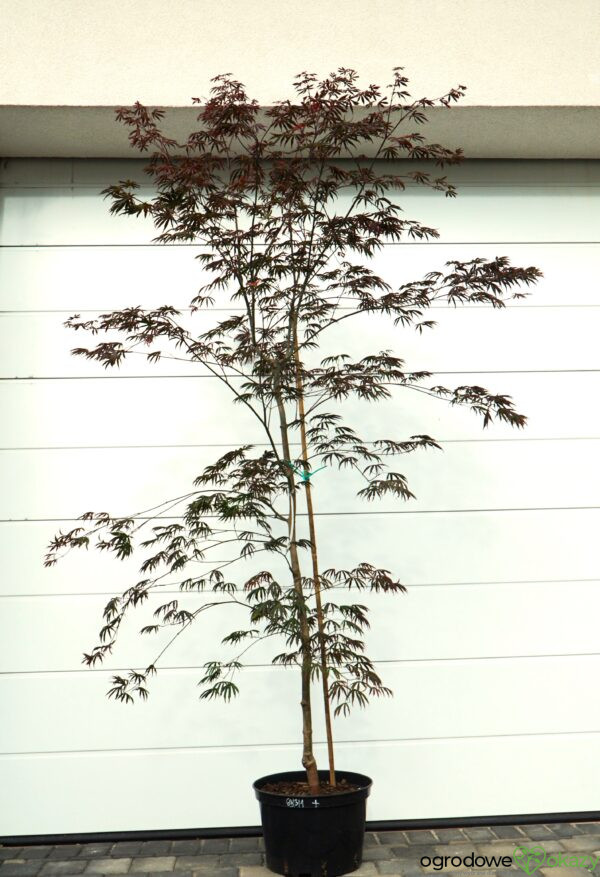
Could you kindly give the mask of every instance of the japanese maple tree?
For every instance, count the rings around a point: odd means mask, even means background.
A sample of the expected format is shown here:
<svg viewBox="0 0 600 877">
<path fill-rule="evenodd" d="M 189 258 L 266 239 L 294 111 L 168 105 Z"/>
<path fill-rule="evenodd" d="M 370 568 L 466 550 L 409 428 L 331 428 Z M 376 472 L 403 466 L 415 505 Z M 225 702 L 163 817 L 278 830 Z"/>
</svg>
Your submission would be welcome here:
<svg viewBox="0 0 600 877">
<path fill-rule="evenodd" d="M 272 663 L 299 667 L 304 769 L 311 794 L 320 790 L 313 744 L 311 681 L 320 680 L 329 754 L 330 784 L 335 786 L 332 716 L 390 692 L 366 654 L 362 636 L 369 620 L 366 606 L 336 602 L 330 594 L 347 588 L 400 595 L 405 589 L 396 574 L 369 558 L 348 569 L 322 567 L 310 477 L 321 467 L 338 467 L 357 477 L 358 495 L 367 501 L 414 498 L 404 475 L 390 466 L 398 456 L 441 447 L 430 435 L 367 437 L 347 419 L 345 402 L 353 397 L 377 404 L 400 387 L 468 408 L 483 418 L 483 427 L 496 419 L 521 428 L 527 419 L 515 411 L 511 398 L 477 386 L 445 387 L 431 383 L 431 371 L 408 371 L 397 350 L 375 350 L 359 359 L 328 347 L 328 331 L 342 320 L 386 318 L 396 327 L 400 349 L 404 330 L 433 328 L 428 312 L 434 303 L 504 305 L 542 276 L 536 267 L 513 267 L 505 257 L 447 262 L 445 269 L 399 286 L 370 269 L 368 260 L 387 243 L 438 238 L 438 232 L 404 216 L 399 202 L 406 185 L 429 187 L 450 198 L 456 190 L 436 169 L 462 161 L 462 151 L 427 142 L 419 131 L 428 107 L 450 107 L 465 91 L 460 85 L 437 99 L 411 99 L 402 68 L 395 68 L 390 86 L 359 88 L 356 71 L 341 68 L 322 81 L 305 72 L 295 78 L 295 98 L 262 108 L 230 74 L 214 77 L 210 99 L 200 103 L 197 127 L 182 144 L 166 136 L 158 125 L 164 112 L 137 104 L 116 111 L 135 149 L 151 152 L 145 170 L 152 180 L 152 197 L 142 197 L 138 183 L 124 179 L 104 190 L 114 214 L 152 217 L 160 244 L 193 243 L 202 246 L 197 259 L 210 278 L 182 310 L 167 304 L 155 308 L 127 307 L 84 321 L 76 313 L 65 325 L 103 336 L 96 346 L 72 350 L 111 369 L 140 349 L 153 363 L 165 357 L 184 359 L 217 378 L 262 429 L 266 450 L 246 444 L 229 450 L 198 474 L 188 495 L 163 501 L 146 520 L 89 512 L 81 516 L 87 523 L 53 538 L 45 562 L 50 565 L 71 548 L 92 545 L 121 559 L 142 551 L 141 578 L 107 604 L 99 642 L 83 659 L 91 667 L 111 655 L 125 614 L 175 578 L 180 591 L 211 592 L 199 609 L 185 609 L 175 598 L 156 609 L 156 623 L 141 629 L 148 635 L 173 626 L 176 637 L 212 608 L 226 603 L 244 607 L 248 623 L 222 640 L 240 649 L 236 656 L 205 663 L 200 697 L 230 699 L 238 690 L 235 680 L 249 646 L 273 636 L 283 643 Z M 113 677 L 109 695 L 126 702 L 148 697 L 147 681 L 158 659 L 144 669 Z M 232 312 L 206 327 L 216 298 Z M 215 546 L 230 550 L 228 560 L 208 563 Z M 206 570 L 197 575 L 197 560 Z"/>
</svg>

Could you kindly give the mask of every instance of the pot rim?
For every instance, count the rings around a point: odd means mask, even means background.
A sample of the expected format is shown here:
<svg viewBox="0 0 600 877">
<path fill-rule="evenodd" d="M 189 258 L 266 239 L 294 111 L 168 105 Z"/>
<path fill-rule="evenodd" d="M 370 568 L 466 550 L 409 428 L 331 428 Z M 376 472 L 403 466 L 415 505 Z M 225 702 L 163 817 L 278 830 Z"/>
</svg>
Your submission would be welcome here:
<svg viewBox="0 0 600 877">
<path fill-rule="evenodd" d="M 270 782 L 303 779 L 306 775 L 304 770 L 280 772 L 263 776 L 254 781 L 252 785 L 256 798 L 260 801 L 271 805 L 292 808 L 288 801 L 299 801 L 303 802 L 297 809 L 304 809 L 304 802 L 316 802 L 315 807 L 325 806 L 330 807 L 342 806 L 360 800 L 366 799 L 370 794 L 373 781 L 369 776 L 352 771 L 336 770 L 336 777 L 347 780 L 359 786 L 359 788 L 334 794 L 310 795 L 304 795 L 290 796 L 282 793 L 263 790 L 262 786 Z M 329 770 L 318 770 L 319 779 L 329 779 Z"/>
</svg>

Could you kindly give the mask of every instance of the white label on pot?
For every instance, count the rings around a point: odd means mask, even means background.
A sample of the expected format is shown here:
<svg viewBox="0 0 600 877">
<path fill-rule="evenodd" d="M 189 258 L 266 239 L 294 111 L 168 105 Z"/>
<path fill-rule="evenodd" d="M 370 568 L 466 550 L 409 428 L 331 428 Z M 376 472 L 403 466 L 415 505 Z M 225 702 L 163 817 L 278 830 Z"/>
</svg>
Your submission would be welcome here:
<svg viewBox="0 0 600 877">
<path fill-rule="evenodd" d="M 300 798 L 286 798 L 286 804 L 288 807 L 303 808 L 304 806 L 304 800 Z"/>
</svg>

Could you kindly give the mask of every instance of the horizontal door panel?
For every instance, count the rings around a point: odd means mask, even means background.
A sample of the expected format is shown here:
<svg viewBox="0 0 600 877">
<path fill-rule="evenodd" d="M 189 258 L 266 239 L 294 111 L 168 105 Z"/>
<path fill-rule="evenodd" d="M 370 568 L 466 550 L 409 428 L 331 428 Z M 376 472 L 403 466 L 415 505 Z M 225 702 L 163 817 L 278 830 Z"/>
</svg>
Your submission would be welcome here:
<svg viewBox="0 0 600 877">
<path fill-rule="evenodd" d="M 0 407 L 5 415 L 0 427 L 0 448 L 36 448 L 179 445 L 215 446 L 210 453 L 218 454 L 218 445 L 265 444 L 266 439 L 259 421 L 245 406 L 234 404 L 232 392 L 215 378 L 156 378 L 148 379 L 120 378 L 79 381 L 0 381 Z M 463 385 L 483 385 L 490 393 L 510 395 L 517 411 L 527 416 L 527 424 L 522 430 L 497 421 L 482 429 L 483 419 L 465 406 L 451 406 L 445 401 L 405 387 L 390 388 L 391 397 L 375 405 L 351 398 L 340 405 L 331 402 L 326 410 L 338 412 L 367 441 L 391 432 L 401 438 L 428 433 L 438 441 L 600 438 L 600 425 L 597 407 L 588 403 L 600 393 L 600 373 L 553 373 L 469 374 L 461 373 L 430 379 L 429 386 L 437 380 L 450 389 Z"/>
<path fill-rule="evenodd" d="M 405 584 L 435 582 L 529 581 L 597 578 L 593 530 L 600 520 L 600 512 L 595 510 L 582 510 L 430 513 L 424 514 L 323 516 L 318 521 L 318 540 L 327 546 L 328 565 L 350 568 L 370 556 L 382 567 L 395 570 Z"/>
<path fill-rule="evenodd" d="M 0 343 L 5 347 L 2 362 L 2 375 L 9 378 L 50 377 L 89 378 L 140 375 L 146 377 L 178 375 L 188 376 L 201 375 L 210 376 L 210 372 L 199 363 L 194 363 L 183 357 L 183 361 L 168 357 L 181 357 L 181 351 L 176 351 L 175 346 L 169 342 L 158 339 L 149 346 L 141 345 L 117 366 L 104 367 L 102 363 L 88 360 L 84 355 L 74 355 L 70 352 L 75 348 L 93 349 L 101 343 L 119 341 L 127 347 L 126 336 L 115 332 L 94 334 L 90 331 L 70 329 L 64 326 L 62 316 L 51 313 L 14 313 L 2 315 L 0 319 Z M 199 314 L 181 321 L 183 325 L 193 326 L 197 336 L 218 322 L 205 314 Z M 148 362 L 148 354 L 157 350 L 166 355 L 157 363 Z"/>
<path fill-rule="evenodd" d="M 323 601 L 341 604 L 357 603 L 366 607 L 371 627 L 364 634 L 367 654 L 375 661 L 418 661 L 598 653 L 597 619 L 600 608 L 600 581 L 552 581 L 461 585 L 410 585 L 405 595 L 380 594 L 337 588 L 324 592 Z M 0 619 L 0 673 L 64 672 L 90 674 L 82 664 L 82 655 L 98 643 L 98 633 L 104 622 L 102 613 L 109 597 L 92 594 L 87 595 L 3 598 Z M 237 655 L 248 643 L 238 646 L 222 646 L 221 640 L 232 631 L 252 627 L 247 609 L 231 604 L 208 606 L 220 598 L 215 594 L 182 593 L 175 583 L 152 591 L 144 605 L 128 611 L 114 650 L 98 667 L 114 671 L 150 665 L 178 629 L 164 628 L 156 634 L 140 635 L 141 627 L 158 622 L 153 613 L 159 606 L 178 599 L 179 608 L 194 612 L 205 607 L 192 626 L 173 642 L 158 663 L 160 668 L 197 667 L 216 657 Z M 243 659 L 244 665 L 266 665 L 285 648 L 282 640 L 270 639 L 254 644 Z M 267 564 L 283 587 L 290 587 L 289 573 Z"/>
<path fill-rule="evenodd" d="M 5 187 L 0 191 L 3 219 L 0 234 L 0 246 L 50 246 L 102 244 L 149 244 L 160 233 L 155 227 L 150 217 L 116 216 L 110 214 L 110 203 L 101 197 L 99 189 L 95 187 L 71 189 L 60 187 L 34 189 Z M 139 198 L 151 197 L 151 190 L 146 188 L 138 190 Z"/>
<path fill-rule="evenodd" d="M 19 674 L 0 676 L 0 694 L 7 711 L 0 734 L 1 748 L 5 754 L 100 750 L 277 745 L 292 745 L 301 737 L 300 672 L 297 668 L 259 667 L 245 669 L 234 677 L 241 693 L 231 702 L 198 700 L 198 684 L 202 670 L 165 670 L 149 683 L 150 696 L 143 703 L 123 704 L 105 696 L 112 683 L 110 674 L 100 670 L 87 674 Z M 353 710 L 349 716 L 334 718 L 335 737 L 341 741 L 395 740 L 593 732 L 600 731 L 600 703 L 589 694 L 589 682 L 600 670 L 600 656 L 449 661 L 375 665 L 384 682 L 396 693 L 394 697 L 377 698 L 366 708 Z M 313 689 L 314 738 L 322 743 L 324 735 L 318 683 Z M 532 708 L 532 691 L 538 704 L 557 705 L 550 709 Z M 33 714 L 44 715 L 44 722 L 30 721 Z"/>
<path fill-rule="evenodd" d="M 429 272 L 438 271 L 447 274 L 453 269 L 447 264 L 452 261 L 466 262 L 475 259 L 493 260 L 501 256 L 507 257 L 511 265 L 520 268 L 537 267 L 544 275 L 532 285 L 515 287 L 507 293 L 507 307 L 542 307 L 546 306 L 599 305 L 600 301 L 596 279 L 600 257 L 600 244 L 560 244 L 543 242 L 514 244 L 504 242 L 487 244 L 469 243 L 446 244 L 442 241 L 431 244 L 410 243 L 395 245 L 385 245 L 369 259 L 357 256 L 347 259 L 352 263 L 363 263 L 393 288 L 424 278 Z M 527 293 L 523 299 L 509 299 L 514 292 Z M 449 306 L 438 302 L 435 309 Z M 490 307 L 479 303 L 468 307 Z M 457 305 L 457 310 L 465 309 L 463 305 Z"/>
<path fill-rule="evenodd" d="M 103 380 L 105 373 L 97 380 L 0 382 L 0 397 L 6 418 L 0 426 L 0 434 L 3 447 L 101 446 L 109 444 L 157 445 L 236 445 L 240 443 L 265 442 L 265 436 L 260 423 L 247 407 L 234 403 L 234 394 L 218 378 L 152 378 L 148 379 L 118 378 Z"/>
<path fill-rule="evenodd" d="M 92 310 L 103 311 L 134 306 L 154 307 L 165 304 L 181 307 L 188 306 L 202 284 L 211 279 L 196 257 L 203 249 L 198 246 L 163 246 L 141 247 L 116 245 L 111 247 L 22 247 L 5 249 L 0 260 L 0 309 L 4 311 L 39 310 L 66 310 L 65 319 L 72 313 Z M 520 267 L 536 266 L 545 274 L 534 286 L 519 290 L 530 293 L 525 298 L 511 301 L 509 306 L 599 305 L 596 278 L 600 261 L 600 244 L 512 244 L 440 243 L 407 243 L 385 245 L 368 260 L 355 253 L 349 261 L 366 265 L 393 287 L 421 279 L 430 271 L 447 271 L 446 264 L 450 260 L 493 259 L 500 255 L 508 257 L 512 265 Z M 221 291 L 214 291 L 215 307 L 226 307 L 226 294 Z"/>
<path fill-rule="evenodd" d="M 4 782 L 0 788 L 0 809 L 3 835 L 18 835 L 155 830 L 260 825 L 259 809 L 250 784 L 261 775 L 300 768 L 300 746 L 273 746 L 165 751 L 101 753 L 1 757 Z M 600 773 L 597 734 L 581 734 L 380 743 L 342 743 L 336 748 L 339 768 L 362 771 L 375 780 L 367 805 L 367 820 L 424 819 L 532 813 L 596 811 Z M 82 806 L 81 802 L 98 795 L 109 782 L 110 806 Z M 319 764 L 327 764 L 323 745 L 316 748 Z M 506 780 L 518 772 L 519 783 Z M 151 806 L 140 808 L 142 798 Z"/>
<path fill-rule="evenodd" d="M 405 218 L 439 231 L 442 240 L 479 242 L 564 241 L 570 242 L 596 240 L 589 230 L 598 226 L 600 207 L 596 189 L 587 187 L 549 184 L 498 187 L 490 184 L 467 187 L 461 190 L 457 198 L 446 198 L 442 193 L 411 186 L 394 200 L 402 206 Z M 149 217 L 114 216 L 109 213 L 110 202 L 101 198 L 97 186 L 72 188 L 58 187 L 39 189 L 21 189 L 17 187 L 4 187 L 0 192 L 3 204 L 3 220 L 0 244 L 4 246 L 40 245 L 133 244 L 150 243 L 159 233 Z M 352 196 L 344 191 L 336 201 L 336 211 L 344 213 L 352 206 Z M 142 187 L 135 192 L 139 198 L 152 198 L 152 188 Z"/>
<path fill-rule="evenodd" d="M 142 247 L 117 245 L 111 248 L 70 246 L 53 248 L 27 246 L 4 250 L 0 259 L 0 306 L 3 311 L 65 311 L 54 315 L 55 325 L 60 326 L 70 315 L 94 310 L 102 313 L 114 309 L 136 306 L 151 308 L 166 304 L 178 307 L 188 306 L 202 284 L 210 279 L 195 256 L 203 250 L 197 246 L 160 246 Z"/>
<path fill-rule="evenodd" d="M 308 352 L 303 358 L 309 366 L 318 367 L 325 356 L 347 354 L 353 361 L 386 349 L 404 361 L 406 371 L 455 372 L 574 370 L 597 369 L 598 363 L 595 343 L 600 331 L 600 308 L 508 308 L 501 311 L 485 308 L 433 310 L 423 317 L 437 323 L 420 334 L 415 330 L 394 325 L 389 317 L 381 315 L 355 315 L 344 319 L 323 333 L 319 349 Z M 3 314 L 0 320 L 0 343 L 4 352 L 2 370 L 4 377 L 95 377 L 105 374 L 111 376 L 210 375 L 209 369 L 191 361 L 169 341 L 158 338 L 148 346 L 140 345 L 117 367 L 104 368 L 102 364 L 71 353 L 72 348 L 92 349 L 107 341 L 119 341 L 127 346 L 126 336 L 117 332 L 95 335 L 86 331 L 66 329 L 56 314 L 20 314 Z M 200 313 L 177 320 L 195 339 L 218 324 L 226 315 Z M 559 353 L 565 337 L 577 340 L 566 362 Z M 165 355 L 158 363 L 148 361 L 147 354 L 159 350 Z"/>
<path fill-rule="evenodd" d="M 406 584 L 512 582 L 556 580 L 598 579 L 596 533 L 600 525 L 600 509 L 485 512 L 433 512 L 428 514 L 408 513 L 389 515 L 378 513 L 355 515 L 321 515 L 318 519 L 318 539 L 326 549 L 325 566 L 349 569 L 366 560 L 392 571 Z M 120 593 L 140 579 L 139 568 L 142 557 L 135 554 L 121 562 L 103 552 L 74 551 L 51 568 L 43 568 L 42 560 L 50 541 L 59 530 L 68 531 L 82 522 L 76 521 L 0 523 L 0 549 L 3 559 L 2 593 L 15 595 L 42 594 Z"/>
<path fill-rule="evenodd" d="M 482 509 L 596 506 L 600 490 L 600 472 L 595 464 L 600 448 L 600 439 L 591 441 L 534 441 L 449 443 L 438 449 L 419 450 L 393 458 L 384 458 L 390 469 L 403 474 L 415 498 L 407 501 L 389 496 L 369 502 L 357 494 L 367 483 L 360 473 L 330 464 L 312 477 L 317 512 L 409 511 L 413 512 Z M 136 448 L 81 451 L 7 451 L 0 455 L 0 477 L 4 486 L 0 499 L 0 519 L 50 519 L 76 517 L 90 510 L 129 515 L 164 504 L 184 495 L 195 494 L 194 479 L 224 454 L 225 448 Z M 287 500 L 281 497 L 276 505 L 281 515 L 287 515 Z M 396 431 L 381 432 L 388 439 L 403 439 Z M 171 514 L 183 514 L 186 504 L 181 502 Z M 285 530 L 285 522 L 275 529 Z M 203 490 L 215 489 L 208 484 Z"/>
<path fill-rule="evenodd" d="M 435 321 L 435 326 L 418 331 L 394 326 L 389 318 L 379 315 L 364 318 L 360 315 L 342 321 L 330 329 L 322 349 L 326 355 L 345 353 L 355 360 L 382 350 L 389 350 L 404 361 L 406 370 L 427 370 L 435 373 L 460 372 L 575 370 L 597 369 L 599 363 L 594 340 L 600 332 L 600 308 L 508 308 L 501 310 L 459 307 L 427 312 L 422 319 Z M 568 360 L 561 354 L 565 338 L 578 339 L 569 349 Z M 307 361 L 317 365 L 323 354 L 319 351 L 311 354 Z M 430 386 L 432 381 L 425 380 L 422 386 Z"/>
</svg>

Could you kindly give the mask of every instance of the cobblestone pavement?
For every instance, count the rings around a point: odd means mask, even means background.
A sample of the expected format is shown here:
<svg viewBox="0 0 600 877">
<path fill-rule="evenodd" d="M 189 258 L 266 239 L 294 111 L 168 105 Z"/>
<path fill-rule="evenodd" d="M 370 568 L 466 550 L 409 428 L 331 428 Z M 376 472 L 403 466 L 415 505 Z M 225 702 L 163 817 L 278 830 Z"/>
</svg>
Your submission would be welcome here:
<svg viewBox="0 0 600 877">
<path fill-rule="evenodd" d="M 595 877 L 600 877 L 600 822 L 477 827 L 367 833 L 362 867 L 352 873 L 356 876 L 421 877 L 425 874 L 438 873 L 452 877 L 524 877 Z M 265 868 L 262 838 L 160 840 L 24 846 L 0 846 L 0 877 L 60 877 L 64 875 L 113 875 L 134 874 L 138 877 L 266 877 L 272 873 Z M 518 846 L 537 849 L 536 859 L 526 872 L 507 861 Z M 468 856 L 478 856 L 474 864 Z"/>
</svg>

